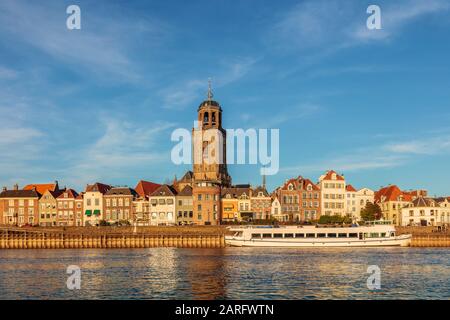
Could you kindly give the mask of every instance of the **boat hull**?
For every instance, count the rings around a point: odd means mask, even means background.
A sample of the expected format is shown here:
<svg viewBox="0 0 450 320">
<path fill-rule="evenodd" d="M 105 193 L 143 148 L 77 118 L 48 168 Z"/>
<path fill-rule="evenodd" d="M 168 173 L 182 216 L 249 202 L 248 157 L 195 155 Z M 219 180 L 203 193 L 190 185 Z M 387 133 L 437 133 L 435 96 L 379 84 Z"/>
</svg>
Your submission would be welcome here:
<svg viewBox="0 0 450 320">
<path fill-rule="evenodd" d="M 225 237 L 225 243 L 230 246 L 241 247 L 285 247 L 289 248 L 304 247 L 378 247 L 386 247 L 397 246 L 406 247 L 411 245 L 411 235 L 401 235 L 393 238 L 379 239 L 366 239 L 362 240 L 356 239 L 352 240 L 348 239 L 343 240 L 329 239 L 325 238 L 317 241 L 317 238 L 309 241 L 305 239 L 300 240 L 270 239 L 258 239 L 244 240 L 230 236 Z"/>
</svg>

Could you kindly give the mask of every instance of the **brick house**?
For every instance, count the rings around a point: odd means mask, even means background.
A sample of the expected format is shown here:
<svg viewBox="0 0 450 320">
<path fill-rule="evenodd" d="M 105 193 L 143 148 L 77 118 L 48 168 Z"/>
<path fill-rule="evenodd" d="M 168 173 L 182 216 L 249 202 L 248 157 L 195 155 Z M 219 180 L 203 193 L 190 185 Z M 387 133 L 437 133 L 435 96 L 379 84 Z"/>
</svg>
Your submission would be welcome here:
<svg viewBox="0 0 450 320">
<path fill-rule="evenodd" d="M 25 225 L 37 225 L 39 222 L 39 202 L 40 195 L 35 188 L 28 190 L 19 190 L 17 183 L 12 190 L 8 190 L 5 186 L 0 194 L 0 223 L 6 225 L 22 226 Z"/>
</svg>

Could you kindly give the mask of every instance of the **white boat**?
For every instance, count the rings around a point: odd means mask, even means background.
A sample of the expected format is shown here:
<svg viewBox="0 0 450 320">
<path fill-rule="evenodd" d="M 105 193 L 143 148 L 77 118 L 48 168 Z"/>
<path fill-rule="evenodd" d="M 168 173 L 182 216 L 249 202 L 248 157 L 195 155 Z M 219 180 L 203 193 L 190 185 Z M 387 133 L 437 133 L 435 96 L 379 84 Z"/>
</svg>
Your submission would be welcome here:
<svg viewBox="0 0 450 320">
<path fill-rule="evenodd" d="M 409 234 L 396 235 L 396 231 L 394 226 L 385 221 L 381 222 L 373 222 L 369 225 L 335 226 L 330 227 L 322 226 L 281 226 L 277 227 L 269 226 L 249 226 L 231 227 L 230 230 L 234 234 L 229 236 L 225 236 L 226 245 L 244 247 L 369 247 L 392 246 L 410 246 L 412 236 Z"/>
</svg>

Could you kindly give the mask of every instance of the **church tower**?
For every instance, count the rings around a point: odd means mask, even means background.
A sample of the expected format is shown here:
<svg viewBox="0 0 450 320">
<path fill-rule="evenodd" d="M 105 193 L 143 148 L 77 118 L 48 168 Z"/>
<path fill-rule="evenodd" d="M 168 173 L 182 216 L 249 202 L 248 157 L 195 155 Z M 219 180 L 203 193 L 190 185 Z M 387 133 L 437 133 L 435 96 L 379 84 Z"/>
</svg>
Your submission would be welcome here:
<svg viewBox="0 0 450 320">
<path fill-rule="evenodd" d="M 209 83 L 207 99 L 200 104 L 197 111 L 198 112 L 197 125 L 192 129 L 193 141 L 193 204 L 194 210 L 193 223 L 203 225 L 216 225 L 220 224 L 221 218 L 221 197 L 222 187 L 227 187 L 231 185 L 231 178 L 228 174 L 226 160 L 226 132 L 222 126 L 222 109 L 218 102 L 212 99 L 211 83 Z"/>
<path fill-rule="evenodd" d="M 212 100 L 213 95 L 210 82 L 209 84 L 207 100 L 203 101 L 198 108 L 198 124 L 197 128 L 193 128 L 193 146 L 194 164 L 193 166 L 194 180 L 199 181 L 209 181 L 217 183 L 223 186 L 231 186 L 231 178 L 228 174 L 226 160 L 226 132 L 222 126 L 222 111 L 221 107 L 217 101 Z M 212 152 L 208 152 L 208 148 L 211 148 Z"/>
</svg>

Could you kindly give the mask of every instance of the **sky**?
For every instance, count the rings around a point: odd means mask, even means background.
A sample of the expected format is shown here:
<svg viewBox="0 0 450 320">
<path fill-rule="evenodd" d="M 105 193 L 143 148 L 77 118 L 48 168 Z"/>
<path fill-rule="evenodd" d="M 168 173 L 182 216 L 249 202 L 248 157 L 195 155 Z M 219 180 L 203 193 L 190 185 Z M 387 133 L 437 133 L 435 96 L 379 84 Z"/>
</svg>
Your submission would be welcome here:
<svg viewBox="0 0 450 320">
<path fill-rule="evenodd" d="M 446 0 L 353 1 L 270 1 L 266 0 L 120 1 L 87 0 L 83 1 L 43 1 L 1 0 L 0 5 L 0 185 L 11 188 L 13 184 L 43 183 L 58 180 L 60 185 L 83 190 L 86 184 L 98 181 L 114 185 L 135 186 L 140 179 L 163 183 L 182 176 L 191 166 L 174 164 L 170 157 L 172 147 L 171 134 L 177 128 L 192 129 L 198 106 L 206 97 L 209 77 L 212 81 L 214 97 L 222 106 L 224 128 L 280 129 L 280 169 L 278 174 L 267 177 L 268 190 L 272 190 L 290 177 L 302 176 L 315 181 L 328 169 L 342 173 L 355 188 L 369 187 L 376 190 L 382 186 L 396 184 L 403 189 L 425 188 L 432 195 L 450 195 L 450 2 Z M 229 165 L 233 183 L 261 184 L 260 165 Z M 381 10 L 382 30 L 367 30 L 367 6 L 377 4 Z M 81 30 L 68 30 L 66 8 L 74 3 L 81 8 Z"/>
</svg>

